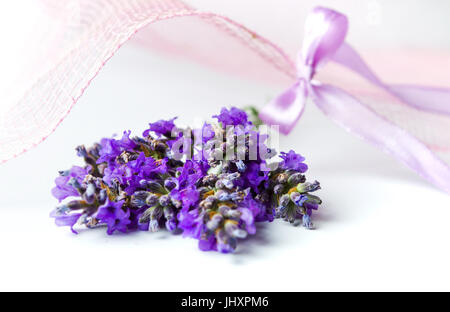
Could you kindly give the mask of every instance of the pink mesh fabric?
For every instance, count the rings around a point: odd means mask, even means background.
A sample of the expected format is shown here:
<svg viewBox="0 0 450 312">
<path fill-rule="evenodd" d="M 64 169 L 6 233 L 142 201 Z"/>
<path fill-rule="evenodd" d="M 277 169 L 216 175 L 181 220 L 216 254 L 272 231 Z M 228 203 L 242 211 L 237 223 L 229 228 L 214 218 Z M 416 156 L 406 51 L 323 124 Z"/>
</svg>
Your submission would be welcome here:
<svg viewBox="0 0 450 312">
<path fill-rule="evenodd" d="M 19 78 L 17 90 L 4 110 L 0 112 L 0 161 L 3 162 L 18 155 L 39 143 L 52 133 L 69 112 L 91 81 L 122 44 L 133 38 L 147 47 L 185 56 L 216 68 L 286 87 L 296 78 L 295 56 L 286 54 L 281 48 L 238 23 L 226 17 L 207 12 L 200 12 L 179 0 L 82 0 L 74 1 L 40 0 L 40 11 L 49 23 L 38 32 L 41 37 L 41 49 L 35 53 L 28 68 Z M 414 135 L 446 161 L 450 161 L 450 118 L 417 110 L 407 106 L 343 68 L 330 63 L 318 74 L 317 79 L 340 87 L 356 96 L 378 113 Z M 427 73 L 422 73 L 416 82 L 420 82 Z M 292 38 L 293 41 L 300 42 L 302 38 Z M 393 77 L 399 71 L 393 71 Z M 413 83 L 413 79 L 404 82 Z"/>
<path fill-rule="evenodd" d="M 200 12 L 177 0 L 85 0 L 75 1 L 74 7 L 66 6 L 63 1 L 43 0 L 41 10 L 54 22 L 41 32 L 45 47 L 32 68 L 22 76 L 23 80 L 34 81 L 29 87 L 0 117 L 0 161 L 5 161 L 20 154 L 39 143 L 52 133 L 69 112 L 90 82 L 116 50 L 140 30 L 151 24 L 159 25 L 144 35 L 146 43 L 151 42 L 151 46 L 170 51 L 176 51 L 189 57 L 194 57 L 205 63 L 233 70 L 240 70 L 250 77 L 261 77 L 259 72 L 262 68 L 271 81 L 282 81 L 294 73 L 288 57 L 276 46 L 242 26 L 226 18 L 210 13 Z"/>
</svg>

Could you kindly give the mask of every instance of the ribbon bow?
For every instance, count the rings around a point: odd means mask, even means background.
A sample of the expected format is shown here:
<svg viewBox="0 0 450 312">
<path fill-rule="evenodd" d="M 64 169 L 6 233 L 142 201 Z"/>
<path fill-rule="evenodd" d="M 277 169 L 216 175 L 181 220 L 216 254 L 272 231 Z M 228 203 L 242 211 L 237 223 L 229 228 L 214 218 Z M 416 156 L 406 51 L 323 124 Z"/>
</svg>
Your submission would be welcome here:
<svg viewBox="0 0 450 312">
<path fill-rule="evenodd" d="M 390 153 L 438 187 L 450 193 L 450 168 L 445 164 L 424 144 L 406 131 L 382 117 L 352 96 L 340 89 L 331 85 L 321 84 L 313 79 L 316 72 L 328 61 L 333 61 L 348 68 L 395 97 L 404 103 L 419 110 L 450 115 L 450 90 L 415 86 L 399 85 L 388 85 L 382 82 L 369 68 L 355 50 L 344 41 L 348 27 L 348 21 L 346 16 L 330 9 L 317 7 L 307 17 L 305 28 L 305 37 L 297 65 L 298 78 L 293 85 L 261 110 L 260 117 L 266 124 L 279 125 L 281 133 L 288 134 L 302 115 L 307 98 L 311 98 L 318 108 L 340 125 L 378 147 Z"/>
</svg>

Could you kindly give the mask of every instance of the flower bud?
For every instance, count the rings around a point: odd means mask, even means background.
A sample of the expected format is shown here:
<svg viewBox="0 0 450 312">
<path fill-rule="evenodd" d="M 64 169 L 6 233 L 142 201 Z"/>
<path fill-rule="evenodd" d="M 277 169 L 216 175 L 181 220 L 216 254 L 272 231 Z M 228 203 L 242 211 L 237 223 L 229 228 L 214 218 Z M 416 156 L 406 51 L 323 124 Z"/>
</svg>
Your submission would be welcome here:
<svg viewBox="0 0 450 312">
<path fill-rule="evenodd" d="M 200 207 L 205 210 L 211 209 L 212 208 L 212 204 L 209 202 L 205 200 L 203 200 L 199 203 L 199 207 Z"/>
<path fill-rule="evenodd" d="M 301 195 L 301 194 L 297 192 L 293 192 L 290 194 L 290 198 L 294 203 L 298 201 Z"/>
<path fill-rule="evenodd" d="M 230 221 L 226 221 L 224 226 L 226 233 L 232 237 L 235 237 L 243 239 L 247 237 L 247 232 L 239 228 L 235 222 Z"/>
<path fill-rule="evenodd" d="M 76 178 L 73 177 L 72 176 L 68 182 L 68 186 L 69 185 L 76 189 L 80 194 L 80 195 L 83 194 L 83 190 L 81 185 Z"/>
<path fill-rule="evenodd" d="M 240 161 L 236 162 L 236 166 L 239 172 L 245 172 L 247 168 L 247 167 L 243 161 L 242 160 L 238 160 Z"/>
<path fill-rule="evenodd" d="M 225 205 L 223 205 L 218 208 L 219 213 L 225 216 L 226 216 L 231 209 L 229 209 L 231 208 Z"/>
<path fill-rule="evenodd" d="M 174 208 L 168 207 L 164 207 L 163 211 L 164 215 L 165 218 L 167 219 L 171 219 L 175 217 L 175 213 L 173 209 Z"/>
<path fill-rule="evenodd" d="M 215 231 L 219 226 L 223 219 L 223 216 L 220 214 L 215 214 L 206 224 L 207 229 L 211 231 Z"/>
<path fill-rule="evenodd" d="M 99 193 L 98 198 L 99 203 L 103 204 L 106 201 L 107 197 L 107 193 L 106 189 L 101 189 Z"/>
<path fill-rule="evenodd" d="M 317 196 L 309 194 L 307 196 L 307 202 L 319 205 L 322 204 L 322 200 Z"/>
<path fill-rule="evenodd" d="M 77 156 L 82 157 L 84 158 L 88 156 L 87 150 L 86 149 L 84 145 L 81 145 L 76 147 Z"/>
<path fill-rule="evenodd" d="M 166 192 L 162 186 L 162 185 L 154 181 L 149 181 L 146 185 L 146 187 L 150 192 L 158 194 L 165 194 Z"/>
<path fill-rule="evenodd" d="M 96 189 L 95 184 L 91 182 L 91 183 L 88 184 L 85 192 L 83 195 L 84 200 L 88 203 L 91 204 L 93 203 L 95 199 L 95 195 Z"/>
<path fill-rule="evenodd" d="M 167 148 L 167 145 L 161 142 L 157 142 L 155 145 L 155 147 L 154 147 L 156 151 L 161 152 L 165 152 Z"/>
<path fill-rule="evenodd" d="M 71 210 L 77 210 L 82 209 L 86 207 L 86 203 L 85 205 L 82 201 L 77 200 L 73 200 L 66 204 L 67 208 L 69 208 Z"/>
<path fill-rule="evenodd" d="M 158 219 L 158 220 L 162 217 L 163 213 L 163 209 L 159 206 L 152 207 L 153 209 L 151 211 L 151 218 L 154 219 Z"/>
<path fill-rule="evenodd" d="M 241 176 L 242 175 L 238 172 L 234 172 L 234 173 L 227 174 L 227 177 L 228 179 L 233 181 L 240 178 Z"/>
<path fill-rule="evenodd" d="M 151 194 L 146 197 L 145 201 L 148 206 L 152 206 L 156 204 L 158 201 L 158 196 L 153 194 Z"/>
<path fill-rule="evenodd" d="M 309 215 L 307 214 L 306 214 L 302 216 L 302 222 L 304 227 L 308 229 L 314 229 L 314 226 Z"/>
<path fill-rule="evenodd" d="M 146 191 L 136 191 L 131 197 L 131 198 L 130 202 L 132 206 L 140 208 L 146 205 L 146 200 L 147 196 L 152 194 Z"/>
<path fill-rule="evenodd" d="M 218 189 L 222 189 L 226 187 L 225 186 L 222 179 L 220 179 L 215 183 L 215 187 Z"/>
<path fill-rule="evenodd" d="M 67 204 L 66 204 L 56 207 L 55 212 L 57 215 L 64 215 L 68 213 L 69 211 L 70 213 L 70 209 Z"/>
<path fill-rule="evenodd" d="M 216 194 L 217 199 L 220 201 L 229 201 L 231 198 L 230 194 L 227 191 L 219 190 Z"/>
<path fill-rule="evenodd" d="M 170 197 L 168 195 L 164 195 L 159 198 L 159 204 L 164 207 L 169 206 L 171 203 Z"/>
<path fill-rule="evenodd" d="M 227 217 L 234 219 L 239 219 L 241 215 L 241 212 L 235 209 L 229 209 L 226 214 Z"/>
<path fill-rule="evenodd" d="M 236 239 L 227 235 L 225 231 L 226 230 L 219 230 L 216 235 L 218 251 L 222 253 L 230 253 L 234 251 L 236 247 L 237 243 Z"/>
<path fill-rule="evenodd" d="M 233 201 L 239 201 L 243 199 L 244 198 L 244 194 L 241 192 L 234 192 L 230 194 L 230 199 Z"/>
<path fill-rule="evenodd" d="M 182 202 L 173 198 L 171 198 L 171 202 L 173 206 L 174 206 L 178 209 L 182 207 Z"/>
<path fill-rule="evenodd" d="M 297 173 L 291 174 L 288 179 L 288 183 L 292 185 L 294 185 L 305 182 L 305 176 L 302 174 L 298 172 Z"/>
<path fill-rule="evenodd" d="M 166 179 L 164 182 L 164 187 L 168 190 L 170 191 L 176 187 L 176 185 L 177 185 L 175 181 L 171 179 Z"/>
<path fill-rule="evenodd" d="M 223 179 L 222 182 L 224 186 L 228 189 L 232 189 L 234 187 L 234 183 L 231 180 L 227 179 Z"/>
<path fill-rule="evenodd" d="M 275 194 L 282 194 L 284 189 L 284 185 L 280 184 L 276 184 L 278 185 L 275 185 L 274 189 L 273 189 Z"/>
<path fill-rule="evenodd" d="M 70 174 L 70 170 L 61 170 L 63 171 L 58 171 L 59 175 L 62 176 L 68 176 Z"/>
<path fill-rule="evenodd" d="M 165 225 L 166 229 L 171 232 L 175 231 L 177 227 L 177 225 L 175 219 L 168 219 L 167 221 L 166 219 Z"/>
<path fill-rule="evenodd" d="M 151 221 L 150 219 L 149 227 L 149 231 L 153 232 L 157 232 L 159 229 L 159 225 L 158 220 L 154 219 L 152 219 Z"/>
<path fill-rule="evenodd" d="M 309 182 L 298 184 L 297 187 L 298 192 L 302 193 L 313 192 L 319 189 L 320 189 L 320 183 L 317 181 L 312 182 L 314 183 L 309 183 Z"/>
<path fill-rule="evenodd" d="M 277 208 L 277 215 L 278 213 L 280 217 L 281 216 L 286 212 L 287 208 L 287 206 L 280 206 L 278 207 Z"/>
<path fill-rule="evenodd" d="M 146 223 L 150 220 L 152 211 L 152 208 L 147 208 L 149 209 L 146 209 L 142 215 L 141 215 L 139 219 L 139 223 Z"/>
<path fill-rule="evenodd" d="M 286 194 L 282 196 L 281 197 L 279 200 L 279 205 L 283 207 L 286 207 L 289 203 L 290 202 L 290 198 L 288 194 Z"/>
<path fill-rule="evenodd" d="M 211 185 L 209 186 L 215 185 L 216 181 L 217 183 L 218 177 L 216 175 L 210 174 L 206 176 L 203 179 L 203 183 L 207 185 Z"/>
<path fill-rule="evenodd" d="M 288 175 L 285 173 L 280 173 L 276 178 L 276 182 L 280 184 L 282 184 L 286 183 L 288 179 Z"/>
<path fill-rule="evenodd" d="M 197 191 L 198 191 L 200 196 L 202 196 L 209 191 L 210 191 L 210 188 L 203 186 L 198 188 L 197 187 Z"/>
</svg>

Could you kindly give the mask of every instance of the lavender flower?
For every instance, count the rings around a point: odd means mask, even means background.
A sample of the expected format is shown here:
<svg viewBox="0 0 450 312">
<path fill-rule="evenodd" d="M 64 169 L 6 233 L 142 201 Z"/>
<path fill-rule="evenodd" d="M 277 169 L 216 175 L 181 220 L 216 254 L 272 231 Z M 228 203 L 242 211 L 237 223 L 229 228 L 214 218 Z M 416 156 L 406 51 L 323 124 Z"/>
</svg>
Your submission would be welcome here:
<svg viewBox="0 0 450 312">
<path fill-rule="evenodd" d="M 232 108 L 228 110 L 227 108 L 222 108 L 220 114 L 218 115 L 214 115 L 213 118 L 216 118 L 221 124 L 222 122 L 222 127 L 225 128 L 230 125 L 235 126 L 240 125 L 245 126 L 250 124 L 252 123 L 248 121 L 248 117 L 245 111 L 239 109 L 235 107 L 232 107 Z"/>
<path fill-rule="evenodd" d="M 125 233 L 127 232 L 127 227 L 131 222 L 129 219 L 130 215 L 130 211 L 127 209 L 124 210 L 123 205 L 125 201 L 123 200 L 116 202 L 110 201 L 109 198 L 104 205 L 100 206 L 98 211 L 96 215 L 96 219 L 101 223 L 107 224 L 107 233 L 110 235 L 114 233 L 114 231 L 119 231 Z"/>
<path fill-rule="evenodd" d="M 80 194 L 78 190 L 74 187 L 73 182 L 81 183 L 86 175 L 88 174 L 90 168 L 82 168 L 77 166 L 73 166 L 70 170 L 66 171 L 61 171 L 60 176 L 55 179 L 56 186 L 51 191 L 53 196 L 59 200 L 59 203 L 66 198 L 72 196 L 79 196 Z M 72 183 L 68 182 L 72 181 Z"/>
<path fill-rule="evenodd" d="M 283 169 L 287 170 L 291 169 L 303 173 L 307 171 L 308 167 L 307 165 L 302 162 L 306 159 L 304 157 L 296 153 L 292 150 L 291 149 L 288 153 L 282 152 L 280 154 L 280 158 L 284 159 L 283 160 L 280 165 Z"/>
<path fill-rule="evenodd" d="M 270 171 L 266 162 L 277 153 L 265 144 L 267 136 L 259 133 L 256 124 L 260 124 L 255 110 L 250 110 L 250 117 L 243 111 L 234 107 L 230 109 L 223 108 L 215 117 L 219 123 L 204 123 L 200 129 L 181 129 L 175 137 L 171 137 L 176 118 L 149 123 L 150 127 L 143 133 L 143 137 L 131 137 L 131 131 L 125 131 L 120 139 L 106 138 L 88 148 L 81 145 L 76 148 L 77 154 L 85 160 L 85 167 L 74 166 L 69 170 L 61 172 L 51 192 L 61 203 L 51 214 L 58 226 L 69 226 L 73 232 L 78 233 L 72 228 L 77 224 L 92 228 L 106 226 L 109 235 L 119 232 L 126 233 L 136 230 L 154 232 L 164 229 L 172 233 L 182 232 L 182 236 L 197 239 L 199 248 L 204 251 L 211 250 L 227 253 L 235 251 L 240 240 L 247 239 L 257 233 L 256 222 L 272 222 L 276 216 L 292 223 L 297 220 L 306 228 L 313 229 L 312 216 L 321 203 L 320 197 L 310 194 L 320 189 L 319 181 L 307 182 L 304 174 L 308 168 L 302 156 L 292 151 L 280 153 L 281 160 L 276 170 Z M 195 158 L 182 161 L 175 159 L 173 150 L 179 142 L 186 143 L 181 152 L 190 152 Z M 230 149 L 236 152 L 239 157 L 230 159 L 226 153 Z M 194 134 L 193 138 L 185 137 L 181 134 L 188 130 Z M 231 138 L 235 142 L 242 142 L 236 146 L 221 138 Z"/>
<path fill-rule="evenodd" d="M 143 134 L 144 137 L 148 137 L 150 132 L 151 131 L 155 132 L 158 136 L 162 135 L 168 137 L 166 138 L 170 138 L 172 129 L 175 127 L 174 121 L 176 117 L 175 118 L 168 120 L 160 120 L 154 123 L 150 123 L 150 128 L 144 131 Z"/>
<path fill-rule="evenodd" d="M 66 212 L 58 212 L 56 209 L 50 213 L 50 217 L 55 218 L 55 224 L 58 226 L 69 226 L 71 230 L 74 234 L 78 234 L 78 232 L 73 229 L 73 227 L 77 222 L 82 215 L 82 213 L 79 213 L 69 214 Z"/>
</svg>

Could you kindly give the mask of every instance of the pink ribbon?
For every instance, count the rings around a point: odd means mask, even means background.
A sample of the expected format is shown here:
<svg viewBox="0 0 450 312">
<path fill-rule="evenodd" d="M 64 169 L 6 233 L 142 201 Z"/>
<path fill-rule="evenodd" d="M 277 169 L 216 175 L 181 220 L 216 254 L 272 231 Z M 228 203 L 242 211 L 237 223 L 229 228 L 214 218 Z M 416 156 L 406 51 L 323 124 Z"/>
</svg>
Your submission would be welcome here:
<svg viewBox="0 0 450 312">
<path fill-rule="evenodd" d="M 349 94 L 334 86 L 323 84 L 313 79 L 317 71 L 329 61 L 333 61 L 351 70 L 404 103 L 419 110 L 441 114 L 450 115 L 450 90 L 444 89 L 403 85 L 388 85 L 384 83 L 373 73 L 355 50 L 344 42 L 348 27 L 348 21 L 346 16 L 330 9 L 320 7 L 316 7 L 309 15 L 306 20 L 304 41 L 297 65 L 298 78 L 292 86 L 277 97 L 261 110 L 260 117 L 267 124 L 279 125 L 281 132 L 285 134 L 289 133 L 301 116 L 307 99 L 311 98 L 318 108 L 337 123 L 351 132 L 365 139 L 379 148 L 390 153 L 425 178 L 443 190 L 450 193 L 450 168 L 443 162 L 424 144 L 406 131 L 384 118 Z"/>
</svg>

